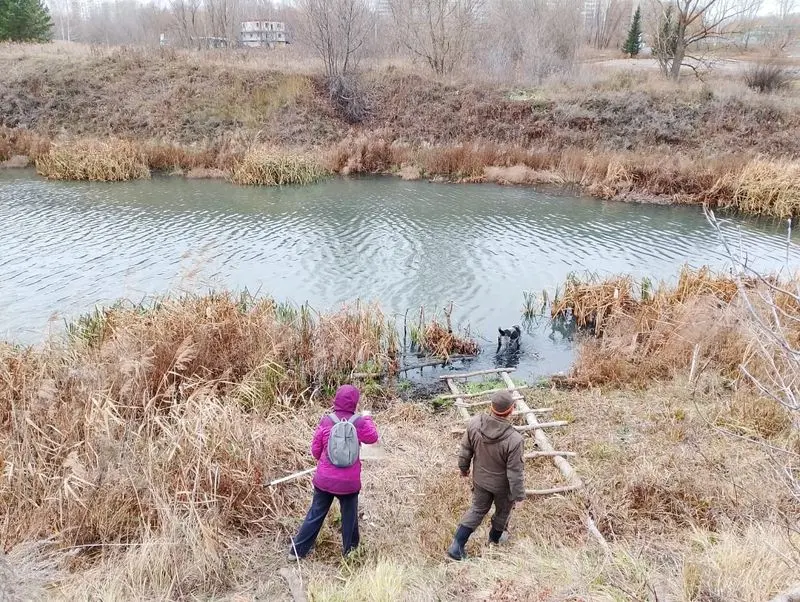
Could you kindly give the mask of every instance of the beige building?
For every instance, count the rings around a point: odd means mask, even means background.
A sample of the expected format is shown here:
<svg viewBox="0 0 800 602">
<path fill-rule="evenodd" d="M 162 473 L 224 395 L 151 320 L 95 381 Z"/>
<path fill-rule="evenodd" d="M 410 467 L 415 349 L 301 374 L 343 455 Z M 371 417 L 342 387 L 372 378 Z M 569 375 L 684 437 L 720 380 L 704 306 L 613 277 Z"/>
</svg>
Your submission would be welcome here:
<svg viewBox="0 0 800 602">
<path fill-rule="evenodd" d="M 264 21 L 245 21 L 241 23 L 240 40 L 242 45 L 248 47 L 270 47 L 282 46 L 288 44 L 288 40 L 284 22 Z"/>
</svg>

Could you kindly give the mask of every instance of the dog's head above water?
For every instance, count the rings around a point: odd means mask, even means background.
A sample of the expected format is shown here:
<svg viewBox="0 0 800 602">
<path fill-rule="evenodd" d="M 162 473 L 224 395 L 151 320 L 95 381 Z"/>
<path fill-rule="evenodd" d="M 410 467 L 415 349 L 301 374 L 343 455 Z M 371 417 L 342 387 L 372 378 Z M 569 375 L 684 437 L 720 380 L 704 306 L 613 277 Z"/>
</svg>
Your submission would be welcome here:
<svg viewBox="0 0 800 602">
<path fill-rule="evenodd" d="M 498 350 L 504 346 L 509 349 L 515 349 L 519 347 L 521 336 L 521 330 L 519 326 L 515 325 L 510 329 L 499 328 L 498 346 Z"/>
</svg>

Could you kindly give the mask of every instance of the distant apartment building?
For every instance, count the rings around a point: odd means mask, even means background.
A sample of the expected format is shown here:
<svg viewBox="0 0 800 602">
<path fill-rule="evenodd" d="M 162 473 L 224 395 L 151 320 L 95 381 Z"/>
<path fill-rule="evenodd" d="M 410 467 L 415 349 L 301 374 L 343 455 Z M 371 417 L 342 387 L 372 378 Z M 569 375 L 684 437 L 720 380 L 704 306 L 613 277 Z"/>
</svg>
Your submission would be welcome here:
<svg viewBox="0 0 800 602">
<path fill-rule="evenodd" d="M 241 23 L 240 40 L 242 45 L 248 47 L 271 47 L 282 46 L 288 44 L 288 40 L 284 22 L 264 21 L 245 21 Z"/>
</svg>

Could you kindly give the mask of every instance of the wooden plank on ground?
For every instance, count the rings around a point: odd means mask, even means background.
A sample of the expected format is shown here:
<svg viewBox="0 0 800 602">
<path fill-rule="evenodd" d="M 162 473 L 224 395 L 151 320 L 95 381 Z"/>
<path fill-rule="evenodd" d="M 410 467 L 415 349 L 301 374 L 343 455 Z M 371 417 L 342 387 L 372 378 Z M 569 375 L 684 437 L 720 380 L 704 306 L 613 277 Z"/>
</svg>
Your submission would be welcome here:
<svg viewBox="0 0 800 602">
<path fill-rule="evenodd" d="M 575 452 L 565 451 L 554 451 L 550 452 L 538 451 L 530 452 L 524 454 L 524 458 L 529 459 L 543 457 L 563 456 L 564 457 L 574 457 L 577 455 Z"/>
<path fill-rule="evenodd" d="M 550 488 L 548 489 L 526 489 L 525 493 L 529 496 L 548 495 L 567 492 L 576 490 L 581 489 L 581 485 L 572 484 L 574 485 L 568 485 Z"/>
<path fill-rule="evenodd" d="M 530 410 L 523 398 L 516 401 L 516 409 L 525 413 L 525 418 L 528 424 L 533 427 L 532 433 L 538 447 L 541 451 L 550 452 L 555 451 L 544 430 L 542 430 L 541 426 L 534 413 L 526 413 Z M 576 472 L 569 463 L 563 456 L 553 456 L 553 462 L 562 474 L 567 483 L 571 485 L 575 484 L 580 486 L 582 483 Z M 501 377 L 510 390 L 514 390 L 516 386 L 506 371 L 502 371 Z"/>
</svg>

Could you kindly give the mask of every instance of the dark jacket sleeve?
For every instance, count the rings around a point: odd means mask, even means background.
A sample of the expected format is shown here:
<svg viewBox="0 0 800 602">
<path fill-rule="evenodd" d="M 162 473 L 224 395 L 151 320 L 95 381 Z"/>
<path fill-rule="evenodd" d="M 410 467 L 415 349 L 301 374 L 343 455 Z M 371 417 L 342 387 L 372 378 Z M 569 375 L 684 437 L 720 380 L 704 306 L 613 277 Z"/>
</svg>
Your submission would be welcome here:
<svg viewBox="0 0 800 602">
<path fill-rule="evenodd" d="M 473 445 L 470 436 L 470 428 L 468 426 L 462 437 L 461 443 L 458 455 L 458 465 L 460 470 L 463 475 L 469 474 L 474 451 Z"/>
<path fill-rule="evenodd" d="M 510 488 L 511 497 L 513 501 L 522 501 L 526 499 L 524 483 L 524 464 L 523 460 L 524 450 L 524 442 L 521 438 L 515 446 L 512 442 L 509 452 L 506 470 Z"/>
</svg>

